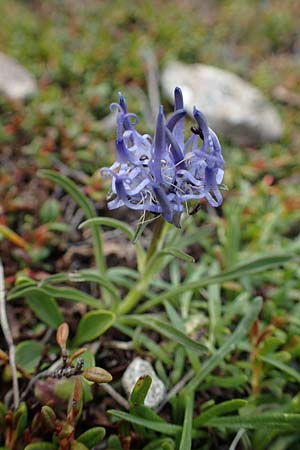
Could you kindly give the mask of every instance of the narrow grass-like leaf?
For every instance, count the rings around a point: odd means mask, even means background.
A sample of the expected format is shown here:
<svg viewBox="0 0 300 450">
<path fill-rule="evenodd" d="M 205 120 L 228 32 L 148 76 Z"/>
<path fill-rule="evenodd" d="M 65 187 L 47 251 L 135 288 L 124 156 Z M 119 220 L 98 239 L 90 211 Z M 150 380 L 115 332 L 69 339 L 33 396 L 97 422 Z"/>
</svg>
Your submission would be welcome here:
<svg viewBox="0 0 300 450">
<path fill-rule="evenodd" d="M 171 340 L 176 342 L 189 349 L 199 353 L 207 352 L 207 347 L 204 345 L 196 342 L 187 337 L 185 333 L 166 322 L 148 315 L 127 315 L 123 317 L 119 317 L 118 321 L 122 323 L 129 324 L 137 324 L 152 329 Z"/>
<path fill-rule="evenodd" d="M 80 321 L 78 325 L 77 331 L 74 340 L 74 345 L 78 346 L 86 342 L 89 342 L 95 339 L 104 333 L 113 323 L 115 319 L 115 316 L 111 311 L 98 310 L 96 311 L 91 311 L 85 314 Z"/>
<path fill-rule="evenodd" d="M 78 228 L 80 229 L 86 227 L 90 227 L 95 225 L 98 226 L 107 226 L 109 227 L 118 229 L 126 234 L 130 240 L 133 240 L 134 234 L 134 232 L 129 225 L 128 225 L 124 222 L 116 219 L 105 217 L 96 217 L 89 219 L 81 223 Z"/>
<path fill-rule="evenodd" d="M 236 411 L 243 407 L 247 405 L 248 401 L 241 399 L 235 399 L 233 400 L 229 400 L 213 406 L 198 416 L 193 420 L 193 426 L 196 428 L 205 424 L 209 420 L 214 417 L 224 415 L 231 412 Z"/>
<path fill-rule="evenodd" d="M 180 441 L 179 450 L 190 450 L 192 445 L 192 420 L 193 416 L 194 398 L 194 392 L 191 392 L 187 394 L 186 399 L 186 404 L 184 418 L 183 427 Z"/>
<path fill-rule="evenodd" d="M 65 287 L 56 287 L 48 285 L 43 285 L 43 289 L 55 298 L 59 300 L 68 300 L 85 304 L 93 308 L 97 308 L 97 309 L 101 308 L 101 303 L 93 297 L 83 292 L 73 288 Z"/>
<path fill-rule="evenodd" d="M 136 416 L 132 414 L 116 410 L 108 410 L 107 412 L 114 417 L 118 418 L 118 419 L 127 421 L 134 424 L 143 426 L 154 431 L 156 431 L 168 436 L 172 436 L 177 435 L 175 434 L 182 431 L 182 427 L 177 425 L 163 422 L 156 421 L 152 421 Z"/>
<path fill-rule="evenodd" d="M 95 209 L 93 205 L 85 195 L 81 192 L 73 181 L 61 174 L 57 172 L 50 170 L 46 170 L 44 169 L 39 171 L 39 175 L 57 184 L 65 190 L 82 209 L 87 219 L 93 218 L 97 216 Z M 101 274 L 105 272 L 106 268 L 105 261 L 102 249 L 102 244 L 100 232 L 98 226 L 92 225 L 92 231 L 93 247 L 95 256 L 96 264 Z"/>
<path fill-rule="evenodd" d="M 193 263 L 195 260 L 192 256 L 182 251 L 175 248 L 173 248 L 169 247 L 171 248 L 166 248 L 160 251 L 156 254 L 156 258 L 158 258 L 165 255 L 169 255 L 174 256 L 174 257 L 184 261 Z"/>
<path fill-rule="evenodd" d="M 55 329 L 62 323 L 64 319 L 55 299 L 49 295 L 44 291 L 40 288 L 32 288 L 30 292 L 25 297 L 28 305 L 39 319 L 41 320 L 51 327 Z"/>
<path fill-rule="evenodd" d="M 169 438 L 161 438 L 153 440 L 142 449 L 143 450 L 173 450 L 175 449 L 175 445 L 173 439 Z"/>
<path fill-rule="evenodd" d="M 249 380 L 247 376 L 248 375 L 242 374 L 238 375 L 232 376 L 215 376 L 209 375 L 206 380 L 205 383 L 206 388 L 211 387 L 219 387 L 227 389 L 232 388 L 237 388 L 243 386 L 245 386 Z"/>
<path fill-rule="evenodd" d="M 216 351 L 203 365 L 200 372 L 196 374 L 188 384 L 187 387 L 188 390 L 195 390 L 199 385 L 223 360 L 233 349 L 247 334 L 254 321 L 258 315 L 261 309 L 262 305 L 262 298 L 255 298 L 252 302 L 247 313 L 243 318 L 238 326 L 231 336 L 226 340 L 225 344 Z"/>
<path fill-rule="evenodd" d="M 167 424 L 169 423 L 149 407 L 139 404 L 140 405 L 135 405 L 132 409 L 132 414 L 136 415 L 138 417 L 144 418 L 144 419 L 161 423 Z"/>
<path fill-rule="evenodd" d="M 249 262 L 237 265 L 234 269 L 215 275 L 207 277 L 204 277 L 197 281 L 188 283 L 183 283 L 167 291 L 144 303 L 139 309 L 140 312 L 144 312 L 163 302 L 165 299 L 173 299 L 177 297 L 181 294 L 188 291 L 194 291 L 202 287 L 239 278 L 243 276 L 264 271 L 277 266 L 284 264 L 292 259 L 294 255 L 290 253 L 276 255 L 262 256 L 257 258 Z"/>
<path fill-rule="evenodd" d="M 49 276 L 41 281 L 40 280 L 39 286 L 41 286 L 41 287 L 45 284 L 55 284 L 64 283 L 68 281 L 69 281 L 69 273 L 67 272 L 62 272 L 60 273 L 54 274 Z"/>
<path fill-rule="evenodd" d="M 26 297 L 31 294 L 32 291 L 36 291 L 37 289 L 45 294 L 58 299 L 59 300 L 68 300 L 78 302 L 85 304 L 94 308 L 100 308 L 101 306 L 100 302 L 91 296 L 73 288 L 69 288 L 55 287 L 44 283 L 43 288 L 37 288 L 36 285 L 31 285 L 22 289 L 15 290 L 8 295 L 8 300 L 12 300 Z"/>
<path fill-rule="evenodd" d="M 135 330 L 127 326 L 116 321 L 113 325 L 118 330 L 127 335 L 133 339 L 137 338 L 139 344 L 142 345 L 148 349 L 152 355 L 163 362 L 168 365 L 172 363 L 172 361 L 167 352 L 160 346 L 154 342 L 151 338 L 144 334 L 140 332 L 137 335 Z"/>
<path fill-rule="evenodd" d="M 244 428 L 251 429 L 264 429 L 269 430 L 270 428 L 275 429 L 281 428 L 287 430 L 299 430 L 300 422 L 300 414 L 278 413 L 258 413 L 253 415 L 245 416 L 233 416 L 212 418 L 205 423 L 205 426 L 212 427 Z"/>
<path fill-rule="evenodd" d="M 94 271 L 86 270 L 80 270 L 82 271 L 73 272 L 69 274 L 70 281 L 77 282 L 93 282 L 98 284 L 107 290 L 111 294 L 114 301 L 115 308 L 117 306 L 120 300 L 118 290 L 114 286 L 108 279 L 107 277 L 99 274 Z"/>
<path fill-rule="evenodd" d="M 173 326 L 179 329 L 185 333 L 185 327 L 183 319 L 179 315 L 171 303 L 165 300 L 164 304 L 167 314 Z M 182 355 L 178 352 L 176 352 L 175 355 L 174 368 L 171 376 L 173 383 L 179 381 L 183 368 L 185 360 L 184 355 Z M 200 369 L 200 362 L 198 357 L 195 352 L 185 348 L 184 350 L 188 357 L 195 372 L 197 373 Z M 177 379 L 178 375 L 180 377 Z"/>
<path fill-rule="evenodd" d="M 299 384 L 300 382 L 300 373 L 291 367 L 277 359 L 271 357 L 263 356 L 259 356 L 259 359 L 272 366 L 287 374 L 291 377 L 295 379 Z"/>
</svg>

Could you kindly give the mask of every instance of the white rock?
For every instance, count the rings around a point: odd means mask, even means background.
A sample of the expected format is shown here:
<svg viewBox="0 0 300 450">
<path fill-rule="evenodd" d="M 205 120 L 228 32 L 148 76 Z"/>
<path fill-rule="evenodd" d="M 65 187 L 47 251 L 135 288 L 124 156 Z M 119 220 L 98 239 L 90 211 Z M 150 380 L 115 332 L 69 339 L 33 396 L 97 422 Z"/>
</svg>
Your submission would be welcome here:
<svg viewBox="0 0 300 450">
<path fill-rule="evenodd" d="M 177 85 L 182 89 L 185 106 L 191 116 L 194 105 L 205 114 L 211 128 L 222 136 L 239 145 L 257 145 L 267 142 L 271 142 L 280 139 L 283 133 L 283 128 L 281 120 L 277 111 L 263 95 L 259 90 L 233 73 L 211 66 L 200 64 L 188 65 L 175 61 L 168 64 L 163 71 L 161 79 L 164 93 L 172 102 L 174 89 Z"/>
<path fill-rule="evenodd" d="M 164 398 L 166 393 L 166 389 L 163 383 L 157 376 L 152 366 L 148 361 L 143 359 L 137 356 L 130 364 L 127 368 L 122 377 L 122 384 L 125 391 L 129 399 L 131 394 L 131 393 L 136 382 L 141 376 L 150 375 L 152 379 L 152 383 L 145 399 L 145 405 L 154 408 L 159 405 Z"/>
<path fill-rule="evenodd" d="M 0 92 L 10 99 L 19 100 L 23 100 L 29 96 L 34 94 L 37 90 L 37 84 L 35 80 L 31 74 L 23 67 L 16 61 L 12 58 L 0 52 Z"/>
</svg>

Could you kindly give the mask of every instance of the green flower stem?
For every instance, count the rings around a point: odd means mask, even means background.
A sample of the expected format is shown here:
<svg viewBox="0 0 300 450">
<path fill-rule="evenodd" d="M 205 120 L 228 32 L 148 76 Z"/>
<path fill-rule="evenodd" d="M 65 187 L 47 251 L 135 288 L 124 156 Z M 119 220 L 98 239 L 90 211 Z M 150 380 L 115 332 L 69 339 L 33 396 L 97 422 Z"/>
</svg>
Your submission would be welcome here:
<svg viewBox="0 0 300 450">
<path fill-rule="evenodd" d="M 137 283 L 128 293 L 118 308 L 117 313 L 120 315 L 126 314 L 132 310 L 143 296 L 149 285 L 153 277 L 154 273 L 160 269 L 160 264 L 156 260 L 155 256 L 157 252 L 161 249 L 163 245 L 164 237 L 168 228 L 168 225 L 161 216 L 156 220 L 151 241 L 147 252 L 145 268 L 141 275 L 140 279 Z"/>
<path fill-rule="evenodd" d="M 164 228 L 165 223 L 166 223 L 162 217 L 163 216 L 161 216 L 156 219 L 154 226 L 152 238 L 147 252 L 146 258 L 146 262 L 149 262 L 150 258 L 155 254 L 157 250 L 161 248 L 163 239 L 165 233 L 163 233 L 165 226 Z"/>
</svg>

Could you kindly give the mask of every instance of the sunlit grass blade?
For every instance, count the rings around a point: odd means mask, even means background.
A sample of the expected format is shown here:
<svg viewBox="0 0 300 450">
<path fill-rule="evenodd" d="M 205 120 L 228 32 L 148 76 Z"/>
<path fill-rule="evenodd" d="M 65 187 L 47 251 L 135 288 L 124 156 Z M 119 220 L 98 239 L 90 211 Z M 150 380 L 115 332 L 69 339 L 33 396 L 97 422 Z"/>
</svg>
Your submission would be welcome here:
<svg viewBox="0 0 300 450">
<path fill-rule="evenodd" d="M 133 324 L 140 325 L 144 327 L 153 329 L 160 334 L 180 344 L 184 347 L 199 353 L 207 352 L 207 347 L 204 345 L 194 341 L 187 337 L 185 333 L 166 322 L 148 315 L 127 315 L 123 317 L 119 317 L 118 321 L 122 323 L 129 324 Z"/>
<path fill-rule="evenodd" d="M 87 219 L 93 218 L 97 216 L 95 209 L 93 205 L 85 195 L 81 192 L 73 181 L 61 174 L 57 172 L 50 170 L 43 169 L 39 171 L 39 176 L 40 176 L 54 182 L 64 189 L 73 199 L 80 207 L 83 211 Z M 105 259 L 103 253 L 102 246 L 102 242 L 100 232 L 98 226 L 92 225 L 92 233 L 93 247 L 96 263 L 97 266 L 101 274 L 104 274 L 106 269 Z"/>
<path fill-rule="evenodd" d="M 271 268 L 279 266 L 286 263 L 292 259 L 294 255 L 290 253 L 284 254 L 259 257 L 249 262 L 240 264 L 233 269 L 219 274 L 207 277 L 204 277 L 197 281 L 188 283 L 183 283 L 167 291 L 144 303 L 139 309 L 140 312 L 144 312 L 163 302 L 164 300 L 177 298 L 181 294 L 188 291 L 194 291 L 202 287 L 239 278 L 243 276 L 267 270 Z"/>
<path fill-rule="evenodd" d="M 247 334 L 254 321 L 258 315 L 261 309 L 262 305 L 262 298 L 255 298 L 252 302 L 247 313 L 243 318 L 231 336 L 226 340 L 225 344 L 216 351 L 203 365 L 200 372 L 194 376 L 187 386 L 188 391 L 194 390 L 198 388 L 199 384 L 214 370 L 233 349 Z"/>
<path fill-rule="evenodd" d="M 194 403 L 194 394 L 195 393 L 192 392 L 188 393 L 185 400 L 186 400 L 186 404 L 184 418 L 183 427 L 179 446 L 179 450 L 189 450 L 191 449 L 192 441 L 192 423 Z"/>
</svg>

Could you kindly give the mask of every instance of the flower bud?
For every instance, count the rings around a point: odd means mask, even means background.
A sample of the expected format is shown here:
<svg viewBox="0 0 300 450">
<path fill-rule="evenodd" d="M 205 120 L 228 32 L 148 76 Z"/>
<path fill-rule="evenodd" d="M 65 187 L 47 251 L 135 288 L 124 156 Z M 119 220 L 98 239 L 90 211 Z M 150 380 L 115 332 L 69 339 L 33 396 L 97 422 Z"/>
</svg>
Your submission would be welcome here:
<svg viewBox="0 0 300 450">
<path fill-rule="evenodd" d="M 108 383 L 112 381 L 112 376 L 109 372 L 102 368 L 98 367 L 91 367 L 93 368 L 86 369 L 83 373 L 84 378 L 88 380 L 89 381 L 97 383 Z"/>
</svg>

